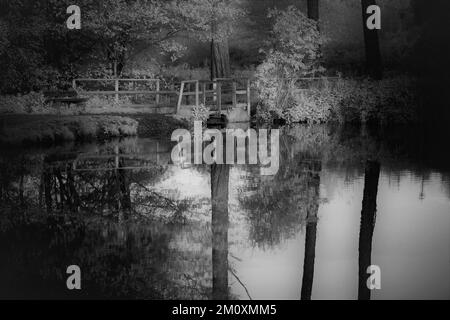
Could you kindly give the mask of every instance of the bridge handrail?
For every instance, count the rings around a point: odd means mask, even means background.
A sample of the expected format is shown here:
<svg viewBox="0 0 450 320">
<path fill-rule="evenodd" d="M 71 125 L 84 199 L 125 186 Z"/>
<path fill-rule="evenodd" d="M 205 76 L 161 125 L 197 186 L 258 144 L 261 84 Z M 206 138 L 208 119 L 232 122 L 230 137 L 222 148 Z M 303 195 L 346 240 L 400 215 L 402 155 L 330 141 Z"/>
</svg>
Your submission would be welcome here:
<svg viewBox="0 0 450 320">
<path fill-rule="evenodd" d="M 87 81 L 99 82 L 114 81 L 115 85 L 114 93 L 109 93 L 112 91 L 86 91 L 86 94 L 115 94 L 115 101 L 119 103 L 119 94 L 126 94 L 125 91 L 120 91 L 119 82 L 151 82 L 155 83 L 156 87 L 156 92 L 146 91 L 148 92 L 144 92 L 148 94 L 152 93 L 156 93 L 156 104 L 159 104 L 160 98 L 160 94 L 165 93 L 160 91 L 160 79 L 138 79 L 116 78 L 110 78 L 112 79 L 106 78 L 102 79 L 86 78 L 77 78 L 72 80 L 72 86 L 75 91 L 77 88 L 77 82 L 89 82 Z M 128 94 L 139 94 L 140 92 L 135 93 L 131 93 L 130 90 Z"/>
</svg>

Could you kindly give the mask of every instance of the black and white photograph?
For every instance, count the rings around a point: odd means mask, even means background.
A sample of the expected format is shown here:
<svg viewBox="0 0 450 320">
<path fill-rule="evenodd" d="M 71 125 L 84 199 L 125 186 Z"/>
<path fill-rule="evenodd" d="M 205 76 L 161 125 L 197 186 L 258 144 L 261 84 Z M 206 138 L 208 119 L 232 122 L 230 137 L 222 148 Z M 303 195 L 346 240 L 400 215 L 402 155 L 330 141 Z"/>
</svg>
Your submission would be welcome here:
<svg viewBox="0 0 450 320">
<path fill-rule="evenodd" d="M 164 319 L 193 319 L 251 315 L 270 319 L 283 312 L 281 302 L 313 300 L 450 300 L 450 1 L 435 0 L 0 0 L 0 300 L 127 300 L 164 301 Z"/>
</svg>

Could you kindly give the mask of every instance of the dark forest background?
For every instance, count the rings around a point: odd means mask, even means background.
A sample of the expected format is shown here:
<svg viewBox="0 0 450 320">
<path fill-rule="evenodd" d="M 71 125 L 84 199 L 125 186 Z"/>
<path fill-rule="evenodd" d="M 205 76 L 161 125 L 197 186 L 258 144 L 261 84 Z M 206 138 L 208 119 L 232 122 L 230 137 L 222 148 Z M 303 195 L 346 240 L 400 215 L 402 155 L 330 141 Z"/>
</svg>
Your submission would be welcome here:
<svg viewBox="0 0 450 320">
<path fill-rule="evenodd" d="M 65 23 L 68 16 L 65 9 L 73 2 L 48 0 L 28 1 L 0 0 L 0 67 L 2 71 L 0 82 L 0 92 L 4 94 L 24 93 L 54 87 L 58 88 L 70 85 L 70 80 L 81 75 L 94 77 L 118 74 L 122 76 L 196 78 L 208 77 L 211 64 L 211 43 L 203 40 L 201 34 L 211 31 L 196 28 L 201 20 L 202 1 L 198 0 L 191 2 L 175 1 L 179 7 L 174 11 L 182 14 L 163 15 L 151 10 L 133 10 L 105 21 L 112 24 L 104 28 L 102 19 L 96 21 L 96 17 L 109 10 L 109 1 L 98 1 L 80 0 L 83 28 L 78 31 L 67 30 Z M 323 55 L 322 61 L 329 75 L 340 73 L 352 77 L 363 76 L 365 67 L 363 26 L 360 0 L 320 0 L 316 1 L 298 0 L 241 0 L 236 2 L 239 8 L 236 12 L 220 11 L 218 16 L 233 23 L 233 31 L 226 34 L 229 48 L 230 63 L 233 74 L 248 75 L 245 70 L 253 70 L 265 59 L 261 51 L 270 33 L 273 20 L 267 18 L 268 9 L 275 7 L 281 9 L 293 5 L 312 17 L 307 3 L 318 5 L 319 29 L 326 42 L 320 47 Z M 382 28 L 379 33 L 382 62 L 386 74 L 410 74 L 420 77 L 427 104 L 426 114 L 437 119 L 450 115 L 446 95 L 450 66 L 450 32 L 448 27 L 450 4 L 444 0 L 400 0 L 396 1 L 378 0 L 382 15 Z M 129 29 L 115 30 L 113 24 L 126 25 L 126 21 L 134 21 Z M 115 48 L 116 43 L 125 44 L 126 50 Z M 161 32 L 164 22 L 167 30 Z M 194 14 L 186 14 L 189 8 Z M 151 37 L 142 37 L 142 32 Z"/>
</svg>

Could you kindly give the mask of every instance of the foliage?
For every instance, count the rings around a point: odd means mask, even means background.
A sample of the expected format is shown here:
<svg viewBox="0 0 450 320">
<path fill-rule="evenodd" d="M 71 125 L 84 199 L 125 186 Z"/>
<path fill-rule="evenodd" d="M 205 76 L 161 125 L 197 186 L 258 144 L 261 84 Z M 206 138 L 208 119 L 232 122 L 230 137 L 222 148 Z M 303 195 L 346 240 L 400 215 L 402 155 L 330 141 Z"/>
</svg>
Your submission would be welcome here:
<svg viewBox="0 0 450 320">
<path fill-rule="evenodd" d="M 185 23 L 186 31 L 192 31 L 201 41 L 210 41 L 213 39 L 220 42 L 228 38 L 233 31 L 233 24 L 240 18 L 246 14 L 242 0 L 180 0 L 171 2 L 173 11 Z"/>
<path fill-rule="evenodd" d="M 318 28 L 317 22 L 308 18 L 294 6 L 290 6 L 285 10 L 281 11 L 274 9 L 269 12 L 269 18 L 274 19 L 271 38 L 267 45 L 268 48 L 264 50 L 266 57 L 262 64 L 257 68 L 255 85 L 259 96 L 260 101 L 259 112 L 265 117 L 290 118 L 287 115 L 296 104 L 296 99 L 293 93 L 296 81 L 296 78 L 302 77 L 324 71 L 319 65 L 320 59 L 320 47 L 322 40 Z"/>
<path fill-rule="evenodd" d="M 86 103 L 86 109 L 95 108 L 103 108 L 107 109 L 111 112 L 124 106 L 130 105 L 130 99 L 126 96 L 121 95 L 118 101 L 117 102 L 114 96 L 98 96 L 90 97 L 88 101 Z"/>
<path fill-rule="evenodd" d="M 49 106 L 46 102 L 44 95 L 40 92 L 32 92 L 22 95 L 12 95 L 0 96 L 0 113 L 13 113 L 17 114 L 30 113 L 43 113 L 48 110 Z"/>
<path fill-rule="evenodd" d="M 184 23 L 176 13 L 169 2 L 160 0 L 104 0 L 100 1 L 82 0 L 77 2 L 83 12 L 82 26 L 81 30 L 69 30 L 66 26 L 66 8 L 73 3 L 68 0 L 54 0 L 20 1 L 4 0 L 2 4 L 2 12 L 0 16 L 0 66 L 2 73 L 0 80 L 0 93 L 23 93 L 35 90 L 66 88 L 72 78 L 84 73 L 83 66 L 89 65 L 91 70 L 93 65 L 99 66 L 95 73 L 102 76 L 114 73 L 114 64 L 119 75 L 129 59 L 148 47 L 159 48 L 162 53 L 170 53 L 175 60 L 185 48 L 171 39 L 180 31 L 185 29 Z"/>
<path fill-rule="evenodd" d="M 0 52 L 0 66 L 2 73 L 0 80 L 0 92 L 5 93 L 15 93 L 20 92 L 24 93 L 35 90 L 40 90 L 46 87 L 59 87 L 74 75 L 74 71 L 82 60 L 92 51 L 93 42 L 88 32 L 82 30 L 78 32 L 70 32 L 65 25 L 66 9 L 71 3 L 67 0 L 61 1 L 54 0 L 20 1 L 4 0 L 2 4 L 2 14 L 0 20 L 1 45 Z"/>
<path fill-rule="evenodd" d="M 97 3 L 88 11 L 84 20 L 84 27 L 91 32 L 97 39 L 102 50 L 106 55 L 109 61 L 117 63 L 117 73 L 120 74 L 122 69 L 128 58 L 134 55 L 139 48 L 151 46 L 159 46 L 162 52 L 168 52 L 172 54 L 172 59 L 175 60 L 185 48 L 181 45 L 173 41 L 172 37 L 184 28 L 173 11 L 173 7 L 165 1 L 145 0 L 138 1 L 110 0 L 104 0 Z"/>
<path fill-rule="evenodd" d="M 339 79 L 332 82 L 324 79 L 317 84 L 309 84 L 308 89 L 294 90 L 290 97 L 290 106 L 281 113 L 275 113 L 275 116 L 280 117 L 290 123 L 302 122 L 315 123 L 322 123 L 330 121 L 343 122 L 356 122 L 360 123 L 373 122 L 382 124 L 395 123 L 406 123 L 418 121 L 418 114 L 420 102 L 417 82 L 406 77 L 397 77 L 378 81 L 367 79 L 356 80 L 348 79 Z M 266 109 L 262 109 L 260 114 L 263 121 L 272 121 L 274 113 L 268 113 Z"/>
<path fill-rule="evenodd" d="M 192 110 L 192 121 L 200 121 L 204 124 L 206 124 L 209 117 L 210 108 L 204 105 L 205 104 L 201 104 L 198 106 L 194 106 Z"/>
<path fill-rule="evenodd" d="M 339 99 L 334 112 L 337 120 L 340 122 L 364 122 L 395 123 L 400 123 L 417 122 L 418 112 L 421 103 L 418 92 L 418 86 L 415 81 L 406 77 L 398 77 L 379 81 L 373 81 L 369 79 L 365 79 L 362 81 L 351 80 L 343 81 L 340 85 L 334 92 L 334 96 Z"/>
<path fill-rule="evenodd" d="M 314 73 L 324 71 L 318 64 L 320 57 L 321 59 L 320 46 L 323 41 L 319 31 L 317 22 L 308 18 L 298 9 L 294 6 L 290 6 L 284 10 L 273 9 L 269 11 L 268 17 L 274 20 L 270 39 L 269 39 L 266 51 L 267 60 L 275 63 L 278 71 L 286 78 L 304 76 Z"/>
</svg>

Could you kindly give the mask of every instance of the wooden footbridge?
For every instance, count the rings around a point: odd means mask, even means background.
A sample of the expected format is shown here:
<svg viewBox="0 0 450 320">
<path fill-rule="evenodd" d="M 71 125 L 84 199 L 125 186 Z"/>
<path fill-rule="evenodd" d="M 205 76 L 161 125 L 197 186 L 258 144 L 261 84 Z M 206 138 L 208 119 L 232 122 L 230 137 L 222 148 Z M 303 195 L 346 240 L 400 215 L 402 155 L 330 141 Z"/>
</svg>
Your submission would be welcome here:
<svg viewBox="0 0 450 320">
<path fill-rule="evenodd" d="M 245 122 L 250 120 L 251 110 L 251 101 L 250 80 L 246 78 L 219 78 L 212 80 L 189 80 L 181 81 L 179 88 L 172 86 L 162 86 L 161 79 L 73 79 L 73 88 L 83 95 L 90 97 L 94 96 L 113 97 L 112 103 L 116 103 L 124 108 L 132 108 L 137 111 L 153 113 L 174 114 L 184 118 L 190 118 L 196 106 L 202 105 L 208 108 L 211 116 L 224 115 L 231 122 Z M 110 90 L 104 90 L 105 86 Z M 95 88 L 90 90 L 86 87 Z"/>
<path fill-rule="evenodd" d="M 251 91 L 250 78 L 217 78 L 213 80 L 189 80 L 181 81 L 179 85 L 168 85 L 159 79 L 96 79 L 86 78 L 73 80 L 73 89 L 77 91 L 79 95 L 89 97 L 108 97 L 113 99 L 108 100 L 111 104 L 115 103 L 121 108 L 131 112 L 170 114 L 185 118 L 190 118 L 197 107 L 202 105 L 208 108 L 212 117 L 226 117 L 229 122 L 249 122 L 251 115 Z M 295 83 L 296 91 L 301 95 L 311 89 L 311 87 L 335 85 L 340 78 L 340 74 L 336 77 L 304 77 L 289 79 Z"/>
</svg>

